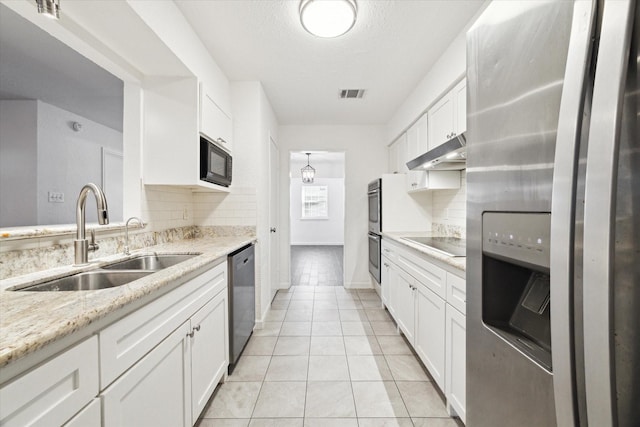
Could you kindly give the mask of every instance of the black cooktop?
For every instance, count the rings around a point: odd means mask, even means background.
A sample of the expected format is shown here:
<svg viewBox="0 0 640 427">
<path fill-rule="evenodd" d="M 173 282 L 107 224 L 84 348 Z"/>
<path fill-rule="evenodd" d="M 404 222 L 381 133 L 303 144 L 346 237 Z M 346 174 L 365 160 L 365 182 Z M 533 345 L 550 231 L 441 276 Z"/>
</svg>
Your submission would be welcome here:
<svg viewBox="0 0 640 427">
<path fill-rule="evenodd" d="M 453 237 L 406 237 L 402 238 L 411 242 L 423 245 L 452 257 L 466 257 L 466 239 L 464 239 Z"/>
</svg>

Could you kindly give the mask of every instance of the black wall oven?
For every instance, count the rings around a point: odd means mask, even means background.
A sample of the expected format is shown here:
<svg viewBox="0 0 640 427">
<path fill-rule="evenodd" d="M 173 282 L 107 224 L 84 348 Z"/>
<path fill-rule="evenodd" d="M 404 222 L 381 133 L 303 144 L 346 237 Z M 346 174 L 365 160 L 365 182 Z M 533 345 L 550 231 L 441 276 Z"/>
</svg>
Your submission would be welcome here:
<svg viewBox="0 0 640 427">
<path fill-rule="evenodd" d="M 377 283 L 381 284 L 381 271 L 380 267 L 381 261 L 381 249 L 382 215 L 381 210 L 382 206 L 381 201 L 382 197 L 381 192 L 381 179 L 377 179 L 368 184 L 368 225 L 369 271 Z"/>
<path fill-rule="evenodd" d="M 203 136 L 200 136 L 200 179 L 210 183 L 228 187 L 231 183 L 232 177 L 232 158 L 231 154 L 216 145 Z"/>
</svg>

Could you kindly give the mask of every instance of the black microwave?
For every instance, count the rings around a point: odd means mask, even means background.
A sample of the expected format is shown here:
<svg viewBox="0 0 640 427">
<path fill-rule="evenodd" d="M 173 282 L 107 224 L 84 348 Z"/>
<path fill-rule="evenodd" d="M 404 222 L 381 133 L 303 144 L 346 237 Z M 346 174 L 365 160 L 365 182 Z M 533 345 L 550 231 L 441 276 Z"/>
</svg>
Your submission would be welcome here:
<svg viewBox="0 0 640 427">
<path fill-rule="evenodd" d="M 232 179 L 232 155 L 216 145 L 201 135 L 200 140 L 200 179 L 210 183 L 228 187 L 231 183 Z"/>
</svg>

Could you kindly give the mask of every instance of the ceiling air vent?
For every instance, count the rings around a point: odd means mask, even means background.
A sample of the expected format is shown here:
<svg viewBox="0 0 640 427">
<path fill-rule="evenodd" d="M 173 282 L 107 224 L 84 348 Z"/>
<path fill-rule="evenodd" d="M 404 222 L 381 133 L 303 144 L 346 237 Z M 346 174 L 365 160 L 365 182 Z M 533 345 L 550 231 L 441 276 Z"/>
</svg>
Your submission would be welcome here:
<svg viewBox="0 0 640 427">
<path fill-rule="evenodd" d="M 355 99 L 362 98 L 364 94 L 365 90 L 363 89 L 344 89 L 340 91 L 340 98 L 345 99 Z"/>
</svg>

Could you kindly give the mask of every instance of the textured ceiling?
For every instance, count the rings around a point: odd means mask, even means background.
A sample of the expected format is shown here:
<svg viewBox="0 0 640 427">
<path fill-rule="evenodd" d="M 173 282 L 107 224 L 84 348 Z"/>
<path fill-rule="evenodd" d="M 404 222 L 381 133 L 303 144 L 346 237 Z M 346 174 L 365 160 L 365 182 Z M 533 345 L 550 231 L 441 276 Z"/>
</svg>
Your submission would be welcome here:
<svg viewBox="0 0 640 427">
<path fill-rule="evenodd" d="M 260 80 L 281 124 L 385 124 L 469 20 L 483 4 L 481 0 L 358 0 L 358 19 L 352 30 L 345 35 L 334 39 L 317 38 L 304 31 L 298 17 L 299 0 L 176 0 L 177 4 L 227 76 L 231 81 Z M 346 88 L 367 89 L 363 99 L 339 99 L 339 91 Z"/>
</svg>

